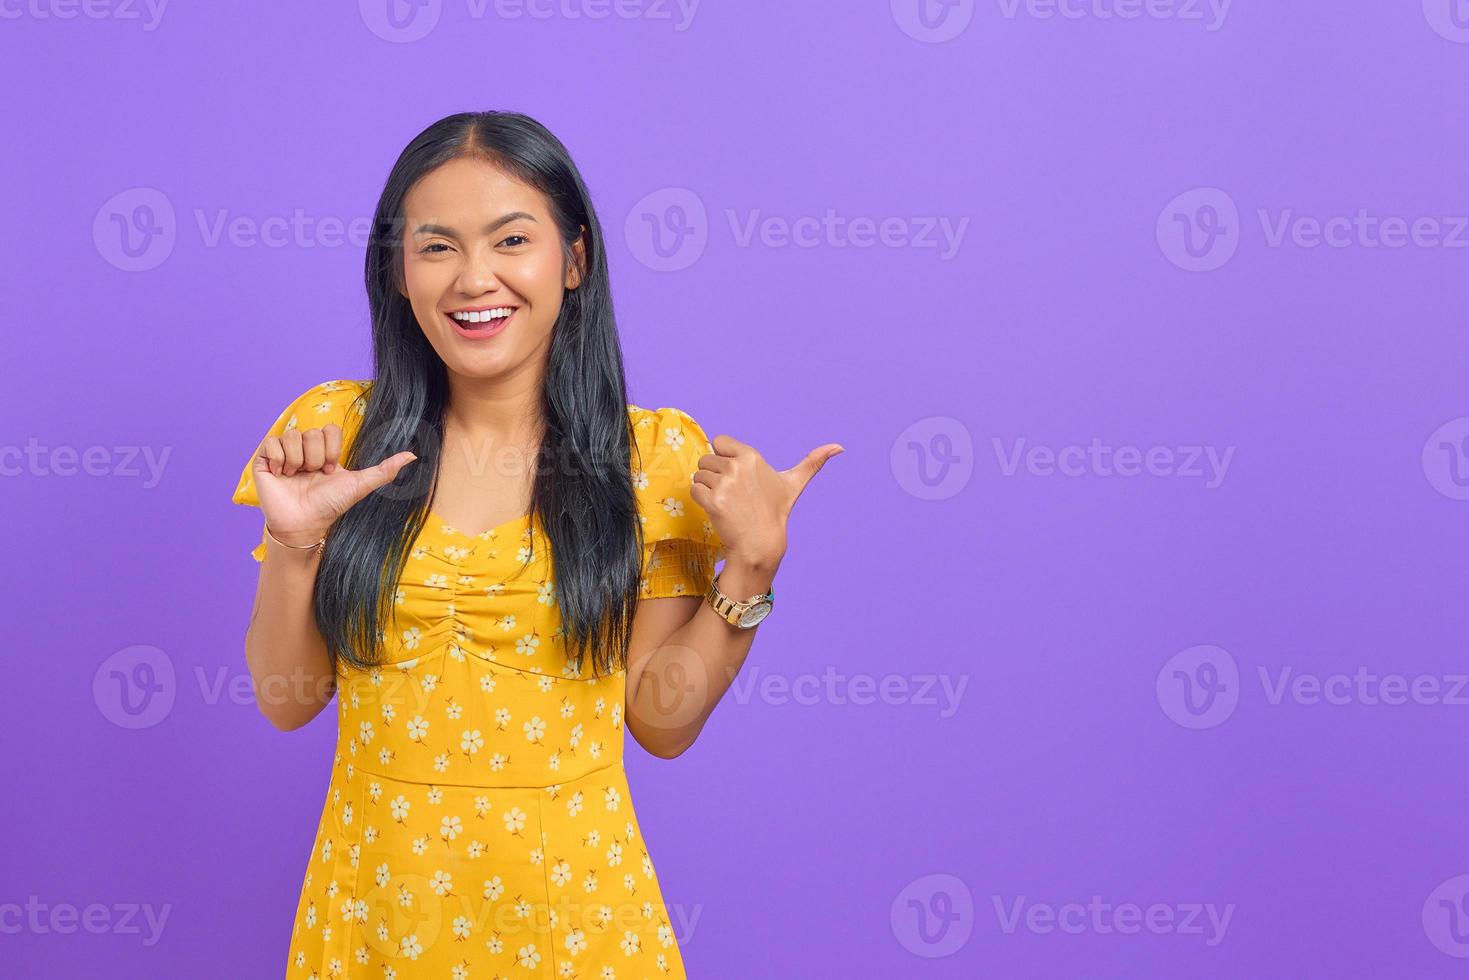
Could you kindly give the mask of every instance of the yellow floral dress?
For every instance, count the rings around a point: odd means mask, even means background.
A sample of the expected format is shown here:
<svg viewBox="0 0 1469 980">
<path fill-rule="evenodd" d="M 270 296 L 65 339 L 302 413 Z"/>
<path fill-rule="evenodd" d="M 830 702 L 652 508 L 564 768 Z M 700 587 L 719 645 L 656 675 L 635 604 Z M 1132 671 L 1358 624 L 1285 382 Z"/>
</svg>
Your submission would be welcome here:
<svg viewBox="0 0 1469 980">
<path fill-rule="evenodd" d="M 396 587 L 396 621 L 388 624 L 385 663 L 366 672 L 338 665 L 338 732 L 333 770 L 294 917 L 287 978 L 369 977 L 486 980 L 533 977 L 617 980 L 686 976 L 671 919 L 633 808 L 624 767 L 625 672 L 599 676 L 570 668 L 562 640 L 547 539 L 539 524 L 526 515 L 474 536 L 429 516 Z M 645 537 L 641 598 L 704 593 L 724 545 L 688 490 L 699 456 L 713 450 L 700 426 L 679 409 L 629 407 L 643 464 L 633 472 Z M 371 383 L 337 380 L 307 390 L 281 413 L 267 434 L 338 423 L 347 445 L 366 407 L 359 397 Z M 259 507 L 251 464 L 247 462 L 232 500 Z M 252 556 L 265 558 L 264 533 Z M 526 543 L 534 543 L 534 559 L 526 565 Z"/>
</svg>

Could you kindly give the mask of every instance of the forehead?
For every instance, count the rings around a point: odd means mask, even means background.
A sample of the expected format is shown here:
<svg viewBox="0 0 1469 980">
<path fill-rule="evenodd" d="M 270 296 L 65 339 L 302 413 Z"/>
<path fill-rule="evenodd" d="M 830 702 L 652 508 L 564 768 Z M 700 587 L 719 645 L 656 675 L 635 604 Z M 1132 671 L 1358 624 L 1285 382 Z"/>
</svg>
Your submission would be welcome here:
<svg viewBox="0 0 1469 980">
<path fill-rule="evenodd" d="M 444 224 L 493 218 L 509 211 L 525 211 L 545 220 L 548 210 L 544 195 L 537 189 L 521 181 L 488 162 L 472 158 L 456 158 L 427 173 L 416 182 L 404 199 L 404 211 L 410 228 L 421 222 L 430 221 Z"/>
</svg>

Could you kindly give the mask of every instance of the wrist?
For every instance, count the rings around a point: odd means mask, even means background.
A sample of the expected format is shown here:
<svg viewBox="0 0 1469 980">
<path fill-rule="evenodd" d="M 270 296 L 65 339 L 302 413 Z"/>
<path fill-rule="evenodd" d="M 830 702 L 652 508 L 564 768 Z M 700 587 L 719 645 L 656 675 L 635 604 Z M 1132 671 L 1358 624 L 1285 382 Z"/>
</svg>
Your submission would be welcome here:
<svg viewBox="0 0 1469 980">
<path fill-rule="evenodd" d="M 324 540 L 328 529 L 303 529 L 284 531 L 271 527 L 267 521 L 265 528 L 268 549 L 273 546 L 283 551 L 293 551 L 300 554 L 314 554 L 319 551 L 318 544 Z"/>
</svg>

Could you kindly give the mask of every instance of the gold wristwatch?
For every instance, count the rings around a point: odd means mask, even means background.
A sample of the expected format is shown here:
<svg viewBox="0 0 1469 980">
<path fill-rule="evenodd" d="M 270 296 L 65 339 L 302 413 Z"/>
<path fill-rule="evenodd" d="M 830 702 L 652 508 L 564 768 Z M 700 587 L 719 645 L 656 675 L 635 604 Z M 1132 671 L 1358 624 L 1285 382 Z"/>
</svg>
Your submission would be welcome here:
<svg viewBox="0 0 1469 980">
<path fill-rule="evenodd" d="M 749 629 L 758 625 L 772 611 L 774 595 L 773 587 L 768 591 L 751 597 L 743 601 L 737 601 L 724 594 L 717 585 L 719 574 L 715 574 L 705 597 L 717 613 L 732 625 L 742 629 Z"/>
</svg>

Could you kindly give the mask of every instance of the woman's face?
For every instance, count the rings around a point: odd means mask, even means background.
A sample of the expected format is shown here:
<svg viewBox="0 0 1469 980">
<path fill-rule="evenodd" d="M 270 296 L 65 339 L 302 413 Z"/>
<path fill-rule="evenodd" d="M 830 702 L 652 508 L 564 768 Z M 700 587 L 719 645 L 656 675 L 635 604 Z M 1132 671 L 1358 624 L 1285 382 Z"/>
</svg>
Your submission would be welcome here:
<svg viewBox="0 0 1469 980">
<path fill-rule="evenodd" d="M 452 373 L 475 378 L 503 377 L 522 369 L 542 371 L 565 290 L 579 286 L 578 263 L 564 264 L 562 245 L 545 195 L 481 160 L 458 157 L 423 176 L 406 195 L 403 249 L 405 295 L 426 337 Z M 489 310 L 512 308 L 510 319 L 491 319 L 476 323 L 452 315 L 472 311 L 483 318 Z M 579 263 L 584 246 L 580 237 L 573 247 Z"/>
</svg>

